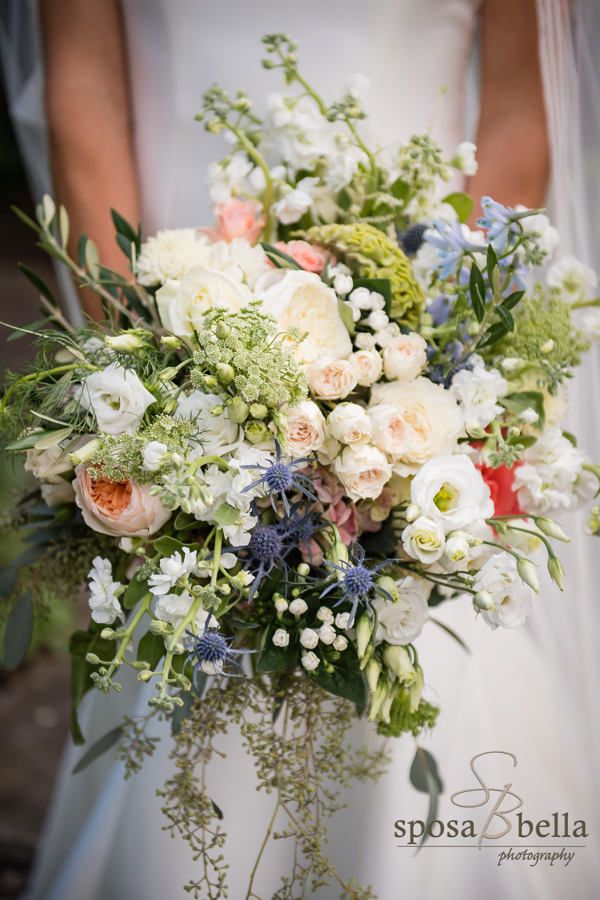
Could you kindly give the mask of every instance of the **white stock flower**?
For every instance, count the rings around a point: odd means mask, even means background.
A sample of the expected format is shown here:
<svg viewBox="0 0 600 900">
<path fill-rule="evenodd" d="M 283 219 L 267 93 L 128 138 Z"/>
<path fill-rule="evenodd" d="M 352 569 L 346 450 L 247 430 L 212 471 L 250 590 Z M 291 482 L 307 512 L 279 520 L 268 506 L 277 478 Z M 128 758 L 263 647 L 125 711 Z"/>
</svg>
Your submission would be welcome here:
<svg viewBox="0 0 600 900">
<path fill-rule="evenodd" d="M 440 385 L 433 384 L 429 379 L 421 376 L 410 382 L 395 381 L 387 384 L 378 383 L 372 387 L 369 411 L 375 444 L 392 461 L 395 473 L 404 476 L 416 473 L 422 465 L 432 458 L 453 452 L 457 445 L 457 439 L 463 432 L 463 419 L 456 401 L 451 394 Z"/>
<path fill-rule="evenodd" d="M 354 403 L 346 402 L 336 406 L 329 415 L 327 421 L 327 429 L 330 435 L 342 444 L 355 444 L 368 442 L 371 438 L 371 428 L 368 414 L 364 408 Z"/>
<path fill-rule="evenodd" d="M 286 410 L 286 446 L 290 455 L 299 457 L 320 450 L 326 438 L 326 421 L 319 407 L 311 400 L 305 400 Z"/>
<path fill-rule="evenodd" d="M 296 359 L 300 362 L 310 363 L 323 357 L 347 358 L 352 351 L 350 337 L 341 317 L 338 306 L 338 298 L 334 290 L 326 286 L 317 274 L 296 270 L 288 270 L 274 283 L 270 284 L 260 296 L 264 312 L 274 316 L 281 330 L 285 330 L 292 326 L 296 327 L 303 333 L 308 332 L 308 336 L 300 343 L 295 352 Z"/>
<path fill-rule="evenodd" d="M 327 145 L 324 131 L 325 121 L 316 102 L 312 97 L 305 95 L 299 98 L 281 93 L 273 93 L 267 97 L 267 123 L 276 148 L 285 162 L 289 163 L 295 170 L 307 167 L 318 157 L 324 153 Z"/>
<path fill-rule="evenodd" d="M 202 331 L 204 316 L 214 308 L 223 308 L 234 313 L 238 312 L 248 303 L 252 296 L 249 288 L 225 273 L 203 267 L 197 267 L 188 271 L 180 281 L 168 281 L 156 293 L 156 301 L 163 326 L 170 332 L 179 337 L 189 337 L 195 330 Z"/>
<path fill-rule="evenodd" d="M 476 574 L 473 587 L 477 591 L 486 591 L 491 595 L 494 605 L 493 609 L 482 613 L 484 620 L 494 630 L 499 626 L 507 628 L 514 628 L 524 624 L 532 609 L 535 595 L 533 589 L 524 583 L 518 573 L 516 561 L 513 556 L 505 552 L 495 553 Z"/>
<path fill-rule="evenodd" d="M 301 662 L 306 671 L 312 671 L 316 669 L 319 665 L 320 661 L 317 655 L 314 652 L 310 651 L 307 653 L 303 654 L 301 658 Z"/>
<path fill-rule="evenodd" d="M 405 552 L 412 558 L 419 560 L 425 564 L 431 564 L 440 558 L 444 552 L 445 542 L 445 534 L 440 524 L 421 515 L 406 527 L 401 535 Z"/>
<path fill-rule="evenodd" d="M 494 507 L 489 488 L 469 457 L 462 455 L 446 455 L 431 460 L 424 465 L 412 481 L 411 488 L 411 500 L 420 508 L 423 515 L 440 524 L 445 533 L 467 527 L 477 520 L 489 518 L 494 515 Z"/>
<path fill-rule="evenodd" d="M 369 161 L 365 152 L 357 146 L 338 140 L 338 149 L 328 159 L 324 180 L 326 185 L 333 191 L 337 192 L 350 183 L 357 171 L 360 164 L 367 166 Z"/>
<path fill-rule="evenodd" d="M 341 454 L 333 461 L 333 470 L 346 489 L 347 494 L 351 500 L 370 499 L 376 499 L 381 493 L 386 483 L 392 475 L 392 468 L 380 450 L 370 444 L 347 445 Z"/>
<path fill-rule="evenodd" d="M 472 358 L 473 366 L 472 370 L 463 369 L 456 373 L 453 378 L 451 388 L 452 393 L 459 402 L 466 422 L 476 422 L 485 427 L 497 416 L 503 411 L 503 407 L 497 404 L 498 397 L 502 397 L 508 392 L 508 386 L 506 381 L 497 369 L 486 369 L 481 356 L 476 355 Z"/>
<path fill-rule="evenodd" d="M 171 625 L 176 630 L 189 612 L 194 601 L 193 595 L 185 589 L 180 595 L 174 594 L 166 594 L 160 596 L 154 610 L 155 615 L 159 620 Z M 203 633 L 208 617 L 208 612 L 201 608 L 196 615 L 194 624 L 198 633 Z M 209 627 L 214 628 L 218 626 L 213 616 Z M 172 639 L 165 635 L 165 645 Z"/>
<path fill-rule="evenodd" d="M 188 547 L 183 547 L 183 559 L 180 551 L 175 551 L 171 557 L 162 558 L 158 564 L 162 572 L 153 574 L 148 579 L 148 585 L 154 595 L 158 596 L 166 594 L 176 585 L 179 579 L 188 575 L 196 568 L 197 562 L 197 551 L 190 551 Z"/>
<path fill-rule="evenodd" d="M 572 256 L 564 256 L 550 267 L 546 280 L 549 286 L 559 288 L 565 300 L 571 303 L 582 300 L 589 299 L 596 290 L 598 283 L 598 277 L 595 271 L 588 266 Z"/>
<path fill-rule="evenodd" d="M 398 593 L 399 597 L 395 603 L 391 603 L 384 598 L 378 597 L 371 603 L 377 614 L 378 620 L 378 626 L 375 639 L 377 643 L 385 642 L 396 645 L 405 645 L 415 640 L 420 634 L 429 617 L 428 599 L 430 588 L 426 581 L 409 576 L 397 582 Z"/>
<path fill-rule="evenodd" d="M 265 487 L 261 484 L 250 489 L 250 485 L 262 477 L 258 467 L 264 467 L 270 465 L 272 461 L 272 454 L 253 446 L 243 446 L 230 461 L 230 469 L 233 473 L 233 477 L 226 494 L 226 503 L 244 512 L 248 512 L 253 499 L 260 496 L 265 496 Z"/>
<path fill-rule="evenodd" d="M 593 496 L 598 483 L 592 473 L 582 468 L 587 459 L 562 433 L 560 428 L 552 427 L 546 429 L 535 444 L 524 452 L 524 464 L 517 468 L 513 487 L 518 493 L 519 504 L 524 511 L 537 514 L 544 514 L 551 510 L 563 509 L 573 510 L 578 508 Z"/>
<path fill-rule="evenodd" d="M 146 470 L 152 472 L 158 471 L 162 466 L 165 456 L 168 452 L 168 447 L 164 443 L 157 441 L 150 441 L 145 447 L 143 451 L 143 465 Z"/>
<path fill-rule="evenodd" d="M 317 631 L 311 628 L 304 628 L 300 634 L 300 642 L 302 646 L 309 650 L 314 649 L 318 645 L 319 639 L 319 635 Z"/>
<path fill-rule="evenodd" d="M 110 561 L 97 556 L 93 561 L 93 566 L 88 575 L 90 591 L 89 605 L 91 610 L 91 616 L 94 621 L 103 624 L 112 624 L 118 617 L 124 622 L 124 613 L 120 605 L 116 594 L 121 587 L 121 583 L 112 581 L 112 565 Z"/>
<path fill-rule="evenodd" d="M 140 253 L 136 261 L 136 273 L 139 283 L 145 286 L 153 286 L 164 283 L 168 280 L 180 280 L 190 269 L 206 265 L 210 259 L 211 249 L 209 239 L 194 228 L 160 230 L 142 245 Z"/>
<path fill-rule="evenodd" d="M 370 349 L 359 349 L 350 356 L 349 360 L 357 375 L 357 383 L 363 386 L 370 386 L 376 382 L 381 376 L 383 369 L 383 362 L 381 356 L 376 350 Z M 372 337 L 365 334 L 365 336 Z"/>
<path fill-rule="evenodd" d="M 346 81 L 345 88 L 346 92 L 358 101 L 361 106 L 365 104 L 372 85 L 372 80 L 367 76 L 361 73 L 357 73 L 348 77 Z"/>
<path fill-rule="evenodd" d="M 373 310 L 364 322 L 375 332 L 379 332 L 386 328 L 389 324 L 389 319 L 386 313 L 382 310 Z"/>
<path fill-rule="evenodd" d="M 328 356 L 324 356 L 311 364 L 305 370 L 308 378 L 310 390 L 316 398 L 330 400 L 344 398 L 353 391 L 357 384 L 357 373 L 349 360 L 336 358 Z"/>
<path fill-rule="evenodd" d="M 313 197 L 299 186 L 282 194 L 281 199 L 273 205 L 273 210 L 278 220 L 283 224 L 291 224 L 299 221 L 304 214 L 313 204 Z M 312 181 L 317 179 L 303 179 L 302 181 Z"/>
<path fill-rule="evenodd" d="M 415 331 L 407 335 L 402 334 L 392 340 L 385 348 L 383 352 L 383 369 L 387 378 L 391 380 L 396 379 L 407 382 L 413 381 L 421 372 L 427 362 L 427 357 L 426 353 L 427 345 L 424 339 Z"/>
<path fill-rule="evenodd" d="M 147 408 L 155 402 L 155 398 L 144 386 L 134 371 L 125 369 L 117 363 L 113 363 L 101 371 L 93 372 L 80 387 L 74 390 L 74 395 L 84 409 L 93 411 L 100 431 L 113 435 L 125 433 L 133 434 L 137 429 Z"/>
<path fill-rule="evenodd" d="M 234 524 L 222 527 L 224 536 L 232 546 L 246 547 L 250 542 L 251 538 L 251 532 L 258 522 L 258 518 L 253 516 L 249 513 L 241 511 Z"/>
<path fill-rule="evenodd" d="M 475 144 L 469 141 L 463 141 L 458 146 L 450 164 L 464 173 L 468 176 L 474 176 L 478 170 L 478 163 L 476 159 L 476 154 L 477 148 Z"/>
<path fill-rule="evenodd" d="M 545 214 L 539 214 L 525 217 L 519 220 L 525 234 L 533 237 L 539 249 L 548 256 L 551 256 L 554 250 L 560 241 L 560 236 L 558 231 L 555 227 L 551 225 L 550 220 Z M 524 211 L 528 208 L 520 204 L 515 207 L 516 212 Z M 524 251 L 520 247 L 517 252 L 524 257 Z"/>
<path fill-rule="evenodd" d="M 589 310 L 583 317 L 582 322 L 582 329 L 586 338 L 591 342 L 595 341 L 600 339 L 600 309 Z"/>
<path fill-rule="evenodd" d="M 196 434 L 193 440 L 201 446 L 193 453 L 191 457 L 207 455 L 222 455 L 235 452 L 243 442 L 243 431 L 239 425 L 229 420 L 226 411 L 221 415 L 215 416 L 211 415 L 211 410 L 216 406 L 221 404 L 221 398 L 216 395 L 203 393 L 194 389 L 188 396 L 183 396 L 174 413 L 175 418 L 193 421 L 196 426 Z"/>
<path fill-rule="evenodd" d="M 372 310 L 371 291 L 365 287 L 358 287 L 353 290 L 348 298 L 348 302 L 350 303 L 358 309 L 362 311 Z"/>
<path fill-rule="evenodd" d="M 319 628 L 318 633 L 320 641 L 327 645 L 331 645 L 335 640 L 337 636 L 336 631 L 330 623 L 325 623 Z"/>
<path fill-rule="evenodd" d="M 283 648 L 288 646 L 290 638 L 289 634 L 286 630 L 282 628 L 278 628 L 273 634 L 272 641 L 275 646 Z"/>
</svg>

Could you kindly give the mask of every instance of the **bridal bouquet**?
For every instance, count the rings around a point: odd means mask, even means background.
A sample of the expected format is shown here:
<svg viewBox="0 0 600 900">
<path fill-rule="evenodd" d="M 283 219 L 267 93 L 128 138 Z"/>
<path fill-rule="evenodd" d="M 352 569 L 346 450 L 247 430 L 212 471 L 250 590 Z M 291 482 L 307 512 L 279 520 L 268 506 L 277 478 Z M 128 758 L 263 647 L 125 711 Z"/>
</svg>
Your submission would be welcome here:
<svg viewBox="0 0 600 900">
<path fill-rule="evenodd" d="M 417 643 L 436 604 L 454 597 L 493 629 L 519 627 L 533 610 L 544 554 L 551 578 L 563 589 L 563 570 L 552 541 L 570 540 L 554 518 L 592 500 L 600 473 L 560 424 L 566 407 L 566 385 L 588 344 L 571 320 L 573 308 L 594 305 L 595 273 L 571 257 L 547 267 L 559 236 L 541 210 L 509 209 L 485 196 L 476 232 L 465 225 L 474 203 L 466 194 L 440 191 L 454 169 L 475 173 L 474 145 L 463 143 L 448 161 L 430 135 L 415 136 L 392 152 L 367 147 L 360 135 L 366 79 L 356 75 L 342 99 L 328 106 L 301 76 L 289 36 L 267 35 L 265 67 L 278 69 L 298 91 L 272 94 L 263 121 L 242 90 L 233 99 L 217 85 L 206 92 L 201 118 L 211 134 L 226 133 L 231 152 L 208 172 L 216 225 L 160 231 L 147 239 L 113 210 L 118 242 L 130 264 L 127 278 L 103 265 L 93 242 L 82 235 L 76 259 L 68 254 L 68 213 L 46 196 L 30 224 L 45 249 L 103 299 L 106 322 L 75 329 L 65 321 L 49 289 L 35 273 L 21 267 L 40 292 L 45 319 L 15 333 L 34 333 L 41 353 L 26 375 L 9 374 L 0 417 L 5 451 L 26 456 L 25 466 L 40 482 L 10 513 L 15 525 L 28 529 L 27 549 L 3 574 L 8 601 L 4 664 L 16 666 L 26 650 L 33 611 L 41 615 L 54 596 L 69 600 L 88 576 L 91 623 L 71 637 L 74 740 L 83 743 L 76 707 L 90 688 L 107 693 L 147 681 L 149 715 L 128 720 L 89 751 L 79 767 L 116 743 L 129 775 L 155 746 L 145 729 L 154 715 L 171 717 L 178 771 L 162 792 L 169 822 L 204 860 L 204 874 L 187 888 L 197 896 L 226 897 L 220 809 L 206 787 L 205 770 L 228 719 L 239 725 L 256 761 L 261 788 L 275 792 L 284 830 L 302 849 L 276 898 L 290 898 L 336 877 L 349 898 L 372 898 L 371 890 L 343 880 L 322 853 L 323 813 L 336 810 L 328 783 L 381 772 L 385 751 L 351 753 L 343 740 L 354 714 L 364 715 L 382 736 L 416 735 L 435 724 L 438 709 L 426 699 Z M 433 759 L 421 749 L 413 766 L 413 782 L 435 800 L 440 786 Z M 598 533 L 600 509 L 593 508 L 588 530 Z"/>
</svg>

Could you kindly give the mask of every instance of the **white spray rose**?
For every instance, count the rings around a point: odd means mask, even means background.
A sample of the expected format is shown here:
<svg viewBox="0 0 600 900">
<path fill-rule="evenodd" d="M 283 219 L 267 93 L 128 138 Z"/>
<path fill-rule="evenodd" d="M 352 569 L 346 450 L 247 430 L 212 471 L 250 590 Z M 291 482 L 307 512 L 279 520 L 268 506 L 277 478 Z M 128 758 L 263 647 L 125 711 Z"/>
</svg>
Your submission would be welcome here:
<svg viewBox="0 0 600 900">
<path fill-rule="evenodd" d="M 327 429 L 330 435 L 342 444 L 355 444 L 367 442 L 371 439 L 371 430 L 369 418 L 365 409 L 357 404 L 348 402 L 339 404 L 329 415 L 327 421 Z"/>
<path fill-rule="evenodd" d="M 457 439 L 464 431 L 463 419 L 456 401 L 441 385 L 434 384 L 425 377 L 419 377 L 412 382 L 395 381 L 387 384 L 375 384 L 372 389 L 369 412 L 372 422 L 374 442 L 393 462 L 395 472 L 403 477 L 414 473 L 431 458 L 453 452 L 457 445 Z"/>
<path fill-rule="evenodd" d="M 326 424 L 325 419 L 317 404 L 310 400 L 306 400 L 286 410 L 287 427 L 286 434 L 286 445 L 289 452 L 292 456 L 302 456 L 320 449 L 325 441 L 326 433 Z"/>
<path fill-rule="evenodd" d="M 223 308 L 235 313 L 240 311 L 249 301 L 252 295 L 248 287 L 221 272 L 202 267 L 197 267 L 187 272 L 180 282 L 169 281 L 156 292 L 156 299 L 162 323 L 166 329 L 179 337 L 185 337 L 193 334 L 194 330 L 202 330 L 204 316 L 215 307 Z"/>
<path fill-rule="evenodd" d="M 514 628 L 524 624 L 532 609 L 535 595 L 533 589 L 523 582 L 517 571 L 517 565 L 514 557 L 505 552 L 494 554 L 476 574 L 474 584 L 475 591 L 487 591 L 492 597 L 494 609 L 482 613 L 484 620 L 494 630 L 499 626 L 507 628 Z"/>
<path fill-rule="evenodd" d="M 486 369 L 481 356 L 476 355 L 472 358 L 473 366 L 472 370 L 464 369 L 455 374 L 452 381 L 451 390 L 454 396 L 459 402 L 466 422 L 476 422 L 484 427 L 503 411 L 503 407 L 497 404 L 497 399 L 507 394 L 508 386 L 506 381 L 497 369 Z"/>
<path fill-rule="evenodd" d="M 333 470 L 346 489 L 347 493 L 351 500 L 370 499 L 376 499 L 381 493 L 386 483 L 392 475 L 392 468 L 383 455 L 377 448 L 369 444 L 347 445 L 341 455 L 337 456 L 333 464 Z"/>
<path fill-rule="evenodd" d="M 357 374 L 349 360 L 325 356 L 312 363 L 306 370 L 311 392 L 320 399 L 344 399 L 357 385 Z"/>
<path fill-rule="evenodd" d="M 469 457 L 462 455 L 447 455 L 431 460 L 425 464 L 413 480 L 411 486 L 411 501 L 420 507 L 422 514 L 440 524 L 446 533 L 467 527 L 477 520 L 489 518 L 494 515 L 494 507 L 489 488 Z"/>
<path fill-rule="evenodd" d="M 424 580 L 414 578 L 410 576 L 397 582 L 399 598 L 395 603 L 391 603 L 383 598 L 378 597 L 371 603 L 378 616 L 378 625 L 376 636 L 376 643 L 384 641 L 390 644 L 399 645 L 405 645 L 415 640 L 420 634 L 429 617 L 428 598 L 431 589 Z"/>
<path fill-rule="evenodd" d="M 145 411 L 155 401 L 155 397 L 146 389 L 134 371 L 125 369 L 117 363 L 113 363 L 101 371 L 93 372 L 79 388 L 74 391 L 74 395 L 84 409 L 93 411 L 100 431 L 113 435 L 125 433 L 133 434 L 139 426 Z"/>
<path fill-rule="evenodd" d="M 383 362 L 381 356 L 376 350 L 370 349 L 360 349 L 352 354 L 349 359 L 350 362 L 357 375 L 357 383 L 363 386 L 370 386 L 380 378 L 383 368 Z M 364 335 L 368 337 L 373 336 Z"/>
<path fill-rule="evenodd" d="M 402 538 L 404 549 L 411 558 L 419 560 L 425 564 L 431 564 L 440 558 L 444 551 L 445 541 L 444 532 L 439 523 L 433 521 L 421 515 L 406 527 L 402 534 Z"/>
<path fill-rule="evenodd" d="M 308 332 L 308 337 L 300 343 L 295 352 L 296 359 L 300 362 L 310 363 L 325 356 L 345 359 L 350 355 L 352 348 L 349 335 L 341 317 L 338 306 L 338 298 L 334 290 L 326 286 L 316 274 L 302 271 L 290 270 L 261 292 L 257 285 L 257 293 L 262 301 L 264 312 L 274 316 L 283 331 L 294 325 L 303 333 Z"/>
<path fill-rule="evenodd" d="M 392 340 L 385 348 L 383 352 L 383 369 L 387 378 L 391 380 L 397 379 L 407 382 L 413 381 L 421 372 L 427 362 L 427 357 L 426 353 L 427 345 L 424 339 L 415 331 L 407 335 L 402 334 Z"/>
</svg>

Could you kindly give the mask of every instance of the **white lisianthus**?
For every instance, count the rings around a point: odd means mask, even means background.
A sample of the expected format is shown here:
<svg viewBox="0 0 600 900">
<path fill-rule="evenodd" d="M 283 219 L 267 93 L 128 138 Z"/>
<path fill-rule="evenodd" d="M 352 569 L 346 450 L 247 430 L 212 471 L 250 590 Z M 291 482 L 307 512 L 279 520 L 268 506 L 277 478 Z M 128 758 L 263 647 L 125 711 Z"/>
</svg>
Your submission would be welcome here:
<svg viewBox="0 0 600 900">
<path fill-rule="evenodd" d="M 303 654 L 301 658 L 301 662 L 306 671 L 312 671 L 316 669 L 319 665 L 320 661 L 317 655 L 314 652 L 310 651 L 307 653 Z"/>
<path fill-rule="evenodd" d="M 216 395 L 203 393 L 195 390 L 181 399 L 174 413 L 174 417 L 192 421 L 196 426 L 197 431 L 193 441 L 201 445 L 192 455 L 192 457 L 206 455 L 222 455 L 235 452 L 243 442 L 243 431 L 238 424 L 229 420 L 226 411 L 221 415 L 215 416 L 211 415 L 211 410 L 223 401 Z"/>
<path fill-rule="evenodd" d="M 355 403 L 347 402 L 338 404 L 329 415 L 327 421 L 327 429 L 330 435 L 342 444 L 355 444 L 368 442 L 371 438 L 371 428 L 368 414 L 364 408 Z"/>
<path fill-rule="evenodd" d="M 319 628 L 318 633 L 320 641 L 327 645 L 333 644 L 335 640 L 337 635 L 335 630 L 333 626 L 329 623 L 325 623 Z"/>
<path fill-rule="evenodd" d="M 170 589 L 174 587 L 179 579 L 188 575 L 196 569 L 197 561 L 197 551 L 190 551 L 188 547 L 183 547 L 183 557 L 178 550 L 170 557 L 162 558 L 159 563 L 160 572 L 151 575 L 148 579 L 148 585 L 154 595 L 159 596 L 168 593 Z"/>
<path fill-rule="evenodd" d="M 291 456 L 303 456 L 321 449 L 326 437 L 326 421 L 321 411 L 315 402 L 311 400 L 305 400 L 286 410 L 286 446 Z"/>
<path fill-rule="evenodd" d="M 558 288 L 566 301 L 572 303 L 590 298 L 596 290 L 598 283 L 598 277 L 595 271 L 588 266 L 572 256 L 564 256 L 550 267 L 546 280 L 549 286 Z"/>
<path fill-rule="evenodd" d="M 169 281 L 156 292 L 156 300 L 162 323 L 167 330 L 179 337 L 185 337 L 193 334 L 194 330 L 202 330 L 204 316 L 214 308 L 219 307 L 235 313 L 240 311 L 249 301 L 252 296 L 249 288 L 222 272 L 203 267 L 197 267 L 188 271 L 179 282 Z"/>
<path fill-rule="evenodd" d="M 525 451 L 523 464 L 516 471 L 513 488 L 518 493 L 519 504 L 524 511 L 537 514 L 544 514 L 551 510 L 564 509 L 573 511 L 592 498 L 598 483 L 592 473 L 583 469 L 586 458 L 562 433 L 561 428 L 553 427 L 546 429 L 535 444 Z"/>
<path fill-rule="evenodd" d="M 352 354 L 349 359 L 350 362 L 357 375 L 357 383 L 363 386 L 370 386 L 380 378 L 383 368 L 383 362 L 381 356 L 376 350 L 370 349 L 360 349 Z M 363 333 L 364 337 L 373 337 Z"/>
<path fill-rule="evenodd" d="M 101 371 L 93 372 L 79 388 L 74 390 L 74 395 L 84 409 L 93 411 L 100 431 L 113 435 L 125 433 L 133 434 L 139 426 L 146 409 L 155 402 L 155 397 L 144 386 L 134 371 L 125 369 L 117 363 L 113 363 Z"/>
<path fill-rule="evenodd" d="M 370 444 L 347 445 L 341 455 L 337 456 L 333 464 L 333 470 L 346 489 L 347 493 L 351 500 L 370 499 L 376 499 L 381 493 L 386 483 L 392 475 L 392 468 L 380 450 Z"/>
<path fill-rule="evenodd" d="M 94 621 L 103 624 L 111 624 L 118 618 L 124 621 L 124 613 L 118 600 L 118 593 L 122 592 L 121 583 L 112 581 L 112 565 L 110 561 L 97 556 L 93 561 L 93 566 L 88 575 L 90 591 L 89 605 L 91 610 L 91 616 Z"/>
<path fill-rule="evenodd" d="M 189 271 L 194 268 L 207 265 L 210 259 L 211 251 L 209 238 L 193 228 L 159 230 L 155 236 L 151 237 L 142 245 L 140 253 L 136 261 L 136 273 L 139 283 L 145 286 L 153 286 L 164 283 L 168 280 L 179 280 Z"/>
<path fill-rule="evenodd" d="M 344 398 L 353 391 L 357 383 L 357 374 L 349 360 L 326 356 L 317 360 L 307 367 L 306 372 L 311 392 L 318 398 L 328 400 Z"/>
<path fill-rule="evenodd" d="M 45 483 L 41 484 L 40 489 L 42 498 L 49 508 L 61 504 L 75 501 L 75 492 L 71 482 L 65 481 L 61 479 L 60 483 Z"/>
<path fill-rule="evenodd" d="M 290 638 L 289 634 L 284 628 L 279 628 L 273 633 L 272 641 L 275 646 L 283 648 L 288 646 Z"/>
<path fill-rule="evenodd" d="M 463 141 L 458 146 L 454 155 L 449 164 L 463 172 L 468 176 L 474 176 L 478 170 L 478 163 L 476 159 L 477 148 L 475 144 L 469 141 Z"/>
<path fill-rule="evenodd" d="M 440 524 L 421 515 L 406 527 L 401 535 L 405 552 L 413 559 L 417 559 L 426 564 L 431 564 L 439 559 L 444 552 L 445 540 L 445 534 Z"/>
<path fill-rule="evenodd" d="M 431 589 L 426 581 L 409 576 L 397 582 L 398 593 L 399 597 L 395 603 L 391 603 L 384 598 L 378 597 L 371 603 L 377 614 L 378 620 L 378 626 L 375 639 L 377 643 L 385 642 L 395 645 L 405 645 L 415 640 L 420 634 L 429 617 L 428 597 Z"/>
<path fill-rule="evenodd" d="M 344 613 L 338 613 L 335 619 L 335 624 L 338 629 L 342 630 L 346 630 L 348 627 L 350 619 L 350 615 L 349 611 Z"/>
<path fill-rule="evenodd" d="M 466 422 L 477 422 L 483 427 L 489 425 L 491 421 L 503 411 L 503 407 L 497 404 L 497 399 L 504 396 L 509 389 L 506 381 L 497 369 L 486 369 L 481 356 L 476 355 L 471 358 L 473 365 L 472 370 L 462 369 L 454 375 L 451 387 L 452 394 L 459 401 Z"/>
<path fill-rule="evenodd" d="M 535 595 L 533 589 L 523 582 L 518 572 L 515 558 L 505 552 L 494 554 L 476 574 L 473 587 L 477 592 L 486 591 L 491 595 L 494 605 L 493 609 L 483 611 L 482 615 L 487 624 L 494 630 L 499 626 L 507 628 L 514 628 L 524 624 L 532 609 Z"/>
<path fill-rule="evenodd" d="M 445 533 L 467 527 L 477 520 L 489 518 L 494 515 L 494 507 L 489 488 L 469 457 L 462 455 L 448 455 L 433 459 L 426 463 L 412 481 L 411 488 L 411 501 L 420 507 L 423 515 L 440 524 Z"/>
<path fill-rule="evenodd" d="M 403 476 L 414 474 L 425 463 L 432 458 L 453 452 L 457 445 L 457 438 L 464 432 L 463 418 L 457 403 L 453 396 L 440 385 L 434 384 L 425 377 L 419 377 L 412 382 L 395 381 L 387 384 L 375 384 L 372 389 L 369 413 L 372 423 L 374 442 L 391 460 L 396 473 Z"/>
<path fill-rule="evenodd" d="M 421 372 L 427 362 L 427 357 L 426 353 L 427 345 L 424 339 L 415 331 L 407 335 L 402 334 L 392 340 L 385 348 L 383 352 L 383 369 L 387 378 L 391 380 L 396 379 L 407 382 L 413 381 Z"/>
<path fill-rule="evenodd" d="M 444 555 L 449 562 L 461 568 L 468 564 L 471 554 L 470 536 L 466 533 L 462 531 L 456 531 L 451 533 L 445 543 L 444 550 Z"/>
<path fill-rule="evenodd" d="M 265 289 L 260 296 L 263 306 L 263 311 L 274 316 L 281 330 L 294 326 L 302 333 L 308 332 L 308 336 L 300 343 L 295 352 L 296 359 L 300 362 L 310 363 L 323 357 L 333 357 L 345 360 L 352 351 L 350 337 L 339 312 L 337 295 L 333 289 L 326 286 L 317 274 L 296 270 L 290 270 Z"/>
<path fill-rule="evenodd" d="M 318 632 L 311 628 L 304 628 L 300 634 L 300 642 L 305 649 L 312 650 L 317 646 L 319 641 L 319 636 Z"/>
<path fill-rule="evenodd" d="M 154 472 L 159 470 L 163 464 L 164 458 L 168 451 L 168 447 L 164 443 L 157 441 L 150 441 L 145 447 L 142 455 L 144 468 L 148 471 Z"/>
<path fill-rule="evenodd" d="M 45 482 L 57 485 L 65 482 L 60 473 L 65 473 L 73 470 L 73 465 L 66 450 L 59 443 L 47 449 L 27 449 L 26 459 L 24 467 L 26 471 L 32 472 L 35 477 Z"/>
</svg>

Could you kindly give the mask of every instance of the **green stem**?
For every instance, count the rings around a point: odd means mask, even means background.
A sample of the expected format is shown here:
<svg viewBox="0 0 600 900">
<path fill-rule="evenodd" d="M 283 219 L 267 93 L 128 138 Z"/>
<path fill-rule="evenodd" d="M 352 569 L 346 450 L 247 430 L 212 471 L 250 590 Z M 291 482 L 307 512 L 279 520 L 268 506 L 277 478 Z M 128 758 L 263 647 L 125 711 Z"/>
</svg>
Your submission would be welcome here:
<svg viewBox="0 0 600 900">
<path fill-rule="evenodd" d="M 222 542 L 222 530 L 218 529 L 215 536 L 213 563 L 211 581 L 211 588 L 215 588 L 219 572 Z"/>
<path fill-rule="evenodd" d="M 184 631 L 189 624 L 193 623 L 195 619 L 202 602 L 202 596 L 196 596 L 189 611 L 178 627 L 175 630 L 171 639 L 162 671 L 162 680 L 166 686 L 168 682 L 168 677 L 174 654 L 174 649 Z"/>
<path fill-rule="evenodd" d="M 133 617 L 127 627 L 124 635 L 120 642 L 119 648 L 108 670 L 107 677 L 110 678 L 117 667 L 119 661 L 123 659 L 125 653 L 134 631 L 144 615 L 148 612 L 153 595 L 149 592 L 144 597 L 138 610 Z"/>
<path fill-rule="evenodd" d="M 600 306 L 600 297 L 592 299 L 576 301 L 570 305 L 572 309 L 578 309 L 587 307 L 591 307 Z"/>
<path fill-rule="evenodd" d="M 221 471 L 228 471 L 229 466 L 221 457 L 212 455 L 205 456 L 193 461 L 188 468 L 188 474 L 194 474 L 200 466 L 207 464 L 216 464 Z"/>
<path fill-rule="evenodd" d="M 20 378 L 8 389 L 4 396 L 0 405 L 0 409 L 4 409 L 8 399 L 17 387 L 24 382 L 39 381 L 48 376 L 71 370 L 84 368 L 93 371 L 98 371 L 98 367 L 90 364 L 79 362 L 79 363 L 60 366 L 43 372 L 34 373 Z"/>
<path fill-rule="evenodd" d="M 248 154 L 262 170 L 266 179 L 265 197 L 263 205 L 263 211 L 267 218 L 265 229 L 265 240 L 270 241 L 272 226 L 270 210 L 273 200 L 273 183 L 269 168 L 263 156 L 249 140 L 240 128 L 227 122 L 227 126 L 237 138 Z"/>
</svg>

